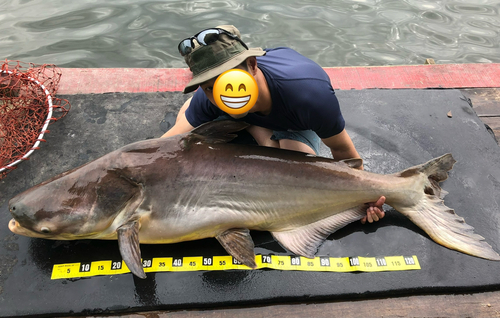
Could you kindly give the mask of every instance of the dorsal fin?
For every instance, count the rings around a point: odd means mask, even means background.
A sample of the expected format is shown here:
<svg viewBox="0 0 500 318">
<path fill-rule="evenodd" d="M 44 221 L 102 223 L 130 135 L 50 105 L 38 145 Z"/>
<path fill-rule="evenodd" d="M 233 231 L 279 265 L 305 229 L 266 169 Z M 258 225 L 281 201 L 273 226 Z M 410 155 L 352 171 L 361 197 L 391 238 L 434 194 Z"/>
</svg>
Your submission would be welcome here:
<svg viewBox="0 0 500 318">
<path fill-rule="evenodd" d="M 339 161 L 345 163 L 350 167 L 356 169 L 362 166 L 363 164 L 363 159 L 359 158 L 350 158 L 352 159 L 347 159 L 341 160 Z"/>
<path fill-rule="evenodd" d="M 226 143 L 234 139 L 237 135 L 233 133 L 243 130 L 250 125 L 246 123 L 238 121 L 228 120 L 223 120 L 219 121 L 214 121 L 203 124 L 199 126 L 187 134 L 182 140 L 185 146 L 196 142 L 213 143 Z"/>
</svg>

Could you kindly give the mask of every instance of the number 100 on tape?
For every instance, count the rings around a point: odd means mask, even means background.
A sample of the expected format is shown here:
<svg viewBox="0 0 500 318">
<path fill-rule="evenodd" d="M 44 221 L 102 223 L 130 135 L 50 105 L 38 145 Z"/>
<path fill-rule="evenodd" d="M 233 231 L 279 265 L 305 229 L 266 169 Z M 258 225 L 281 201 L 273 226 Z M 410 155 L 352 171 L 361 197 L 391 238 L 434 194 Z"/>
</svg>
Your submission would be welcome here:
<svg viewBox="0 0 500 318">
<path fill-rule="evenodd" d="M 319 256 L 312 259 L 296 256 L 256 255 L 257 269 L 295 270 L 302 271 L 345 272 L 354 272 L 359 271 L 368 272 L 391 271 L 419 270 L 420 266 L 416 256 L 353 257 L 335 258 L 324 256 Z M 194 257 L 171 257 L 143 259 L 142 263 L 145 272 L 169 272 L 233 270 L 247 270 L 251 269 L 230 256 L 212 256 L 208 257 L 196 256 Z M 54 264 L 51 279 L 76 278 L 103 275 L 117 275 L 131 272 L 122 260 L 99 261 L 61 264 Z"/>
</svg>

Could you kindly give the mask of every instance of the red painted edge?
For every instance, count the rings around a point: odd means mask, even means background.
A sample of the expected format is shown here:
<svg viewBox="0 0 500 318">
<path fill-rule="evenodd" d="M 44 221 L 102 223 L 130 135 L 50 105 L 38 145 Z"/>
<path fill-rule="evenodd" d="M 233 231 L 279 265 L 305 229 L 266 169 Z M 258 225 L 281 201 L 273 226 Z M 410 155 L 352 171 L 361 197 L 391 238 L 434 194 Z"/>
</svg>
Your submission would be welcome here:
<svg viewBox="0 0 500 318">
<path fill-rule="evenodd" d="M 437 88 L 477 88 L 500 87 L 500 63 L 493 63 L 489 64 L 448 64 L 364 67 L 344 67 L 324 68 L 331 80 L 333 88 L 345 90 L 354 89 L 414 89 Z M 58 93 L 63 95 L 120 92 L 171 92 L 181 91 L 191 78 L 191 72 L 187 69 L 155 69 L 105 68 L 99 69 L 63 68 Z"/>
</svg>

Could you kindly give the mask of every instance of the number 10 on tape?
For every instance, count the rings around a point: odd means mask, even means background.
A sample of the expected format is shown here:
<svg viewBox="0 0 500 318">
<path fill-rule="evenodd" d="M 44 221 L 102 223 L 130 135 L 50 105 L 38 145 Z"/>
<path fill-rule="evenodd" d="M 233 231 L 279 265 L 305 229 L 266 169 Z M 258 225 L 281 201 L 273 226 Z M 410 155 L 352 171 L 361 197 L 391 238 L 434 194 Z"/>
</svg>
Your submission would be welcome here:
<svg viewBox="0 0 500 318">
<path fill-rule="evenodd" d="M 334 258 L 323 256 L 319 256 L 312 259 L 296 256 L 256 255 L 257 269 L 264 268 L 283 270 L 346 272 L 362 271 L 367 272 L 390 271 L 419 270 L 420 266 L 416 256 L 355 257 Z M 196 256 L 194 257 L 172 257 L 143 259 L 142 263 L 145 272 L 170 272 L 212 270 L 249 270 L 250 268 L 242 264 L 230 256 L 212 256 L 208 257 Z M 56 264 L 53 268 L 51 279 L 76 278 L 103 275 L 116 275 L 130 272 L 123 260 L 109 260 L 101 261 L 60 264 Z"/>
</svg>

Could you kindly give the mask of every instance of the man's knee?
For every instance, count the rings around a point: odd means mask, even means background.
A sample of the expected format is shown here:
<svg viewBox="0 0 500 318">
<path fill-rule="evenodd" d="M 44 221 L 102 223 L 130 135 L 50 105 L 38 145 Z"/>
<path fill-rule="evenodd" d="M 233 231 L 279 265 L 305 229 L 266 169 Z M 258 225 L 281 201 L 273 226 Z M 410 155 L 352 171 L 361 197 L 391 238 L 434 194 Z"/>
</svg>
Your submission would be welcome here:
<svg viewBox="0 0 500 318">
<path fill-rule="evenodd" d="M 271 136 L 273 135 L 273 131 L 269 129 L 257 126 L 252 125 L 248 127 L 247 126 L 247 130 L 252 136 L 256 141 L 258 145 L 263 146 L 279 148 L 279 144 L 277 141 L 271 140 Z"/>
<path fill-rule="evenodd" d="M 290 150 L 298 151 L 311 154 L 316 155 L 316 154 L 315 150 L 306 144 L 302 142 L 296 140 L 286 139 L 280 139 L 279 142 L 280 148 Z"/>
</svg>

